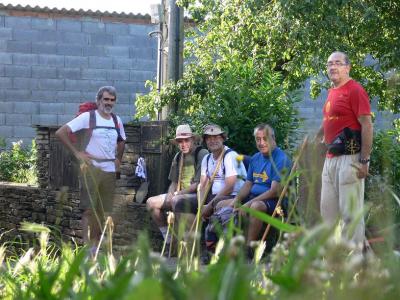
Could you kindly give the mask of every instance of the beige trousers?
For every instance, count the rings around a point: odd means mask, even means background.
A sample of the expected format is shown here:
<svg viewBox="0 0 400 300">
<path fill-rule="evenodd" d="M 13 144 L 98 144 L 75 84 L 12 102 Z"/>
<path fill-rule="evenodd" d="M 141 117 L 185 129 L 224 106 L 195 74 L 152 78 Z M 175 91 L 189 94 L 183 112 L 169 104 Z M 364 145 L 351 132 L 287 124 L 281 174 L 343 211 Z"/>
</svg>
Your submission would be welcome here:
<svg viewBox="0 0 400 300">
<path fill-rule="evenodd" d="M 362 247 L 365 239 L 365 229 L 363 212 L 364 206 L 364 185 L 365 180 L 357 178 L 357 169 L 351 165 L 360 166 L 358 153 L 353 155 L 344 155 L 325 159 L 322 175 L 321 203 L 320 207 L 323 220 L 332 226 L 338 219 L 343 223 L 343 236 L 347 239 L 356 243 L 357 247 Z"/>
</svg>

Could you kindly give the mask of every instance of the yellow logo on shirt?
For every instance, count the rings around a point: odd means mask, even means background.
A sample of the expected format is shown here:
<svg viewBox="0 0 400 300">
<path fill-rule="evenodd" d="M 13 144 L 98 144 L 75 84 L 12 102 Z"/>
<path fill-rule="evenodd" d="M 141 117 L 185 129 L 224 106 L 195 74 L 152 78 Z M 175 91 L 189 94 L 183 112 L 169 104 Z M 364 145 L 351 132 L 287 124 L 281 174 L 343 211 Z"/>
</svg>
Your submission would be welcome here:
<svg viewBox="0 0 400 300">
<path fill-rule="evenodd" d="M 262 183 L 263 182 L 266 182 L 269 178 L 265 171 L 262 172 L 264 173 L 253 173 L 253 177 L 256 178 L 261 178 Z"/>
</svg>

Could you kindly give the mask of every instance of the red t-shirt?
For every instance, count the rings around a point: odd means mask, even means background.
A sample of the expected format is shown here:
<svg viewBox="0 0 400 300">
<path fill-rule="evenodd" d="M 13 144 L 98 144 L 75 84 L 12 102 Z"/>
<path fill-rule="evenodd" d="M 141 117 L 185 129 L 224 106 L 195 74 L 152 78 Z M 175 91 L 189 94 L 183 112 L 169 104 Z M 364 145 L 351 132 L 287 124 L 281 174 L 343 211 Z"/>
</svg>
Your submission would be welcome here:
<svg viewBox="0 0 400 300">
<path fill-rule="evenodd" d="M 368 95 L 362 86 L 357 82 L 351 79 L 344 85 L 338 88 L 331 88 L 328 92 L 328 97 L 323 108 L 323 123 L 325 143 L 328 144 L 332 143 L 335 137 L 342 132 L 345 127 L 355 130 L 361 130 L 361 125 L 358 120 L 358 117 L 362 115 L 371 115 L 371 109 Z"/>
</svg>

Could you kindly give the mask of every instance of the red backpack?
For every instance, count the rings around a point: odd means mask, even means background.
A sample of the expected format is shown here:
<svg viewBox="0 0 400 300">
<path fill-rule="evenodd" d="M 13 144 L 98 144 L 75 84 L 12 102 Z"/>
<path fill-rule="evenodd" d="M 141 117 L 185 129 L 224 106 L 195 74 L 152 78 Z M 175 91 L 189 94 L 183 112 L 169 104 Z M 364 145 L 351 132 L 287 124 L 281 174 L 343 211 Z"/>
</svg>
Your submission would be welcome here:
<svg viewBox="0 0 400 300">
<path fill-rule="evenodd" d="M 75 146 L 79 151 L 84 151 L 88 144 L 92 135 L 94 129 L 99 128 L 111 128 L 106 126 L 96 126 L 96 116 L 95 111 L 97 108 L 96 102 L 84 102 L 79 105 L 79 110 L 75 117 L 76 117 L 85 112 L 90 112 L 89 123 L 89 128 L 80 130 L 74 133 L 70 133 L 69 136 L 70 140 Z M 120 134 L 120 130 L 117 118 L 115 114 L 111 112 L 111 114 L 115 127 L 111 127 L 116 130 L 118 135 L 117 142 L 124 141 Z"/>
</svg>

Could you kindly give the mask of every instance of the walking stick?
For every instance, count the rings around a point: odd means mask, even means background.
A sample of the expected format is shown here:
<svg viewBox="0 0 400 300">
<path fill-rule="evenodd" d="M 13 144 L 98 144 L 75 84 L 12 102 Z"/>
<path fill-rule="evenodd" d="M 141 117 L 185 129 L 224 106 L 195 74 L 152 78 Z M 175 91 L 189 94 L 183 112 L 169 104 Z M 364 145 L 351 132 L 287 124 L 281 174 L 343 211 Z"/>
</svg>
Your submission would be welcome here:
<svg viewBox="0 0 400 300">
<path fill-rule="evenodd" d="M 308 141 L 308 136 L 306 136 L 303 141 L 302 145 L 301 145 L 299 153 L 294 162 L 288 177 L 289 179 L 295 171 L 296 171 L 298 162 L 301 156 Z M 281 193 L 277 203 L 273 212 L 272 216 L 273 218 L 277 214 L 277 210 L 281 203 L 287 191 L 289 184 L 290 181 L 288 180 L 285 185 Z M 271 225 L 272 224 L 268 223 L 261 240 L 261 242 L 264 242 L 269 232 Z"/>
</svg>

